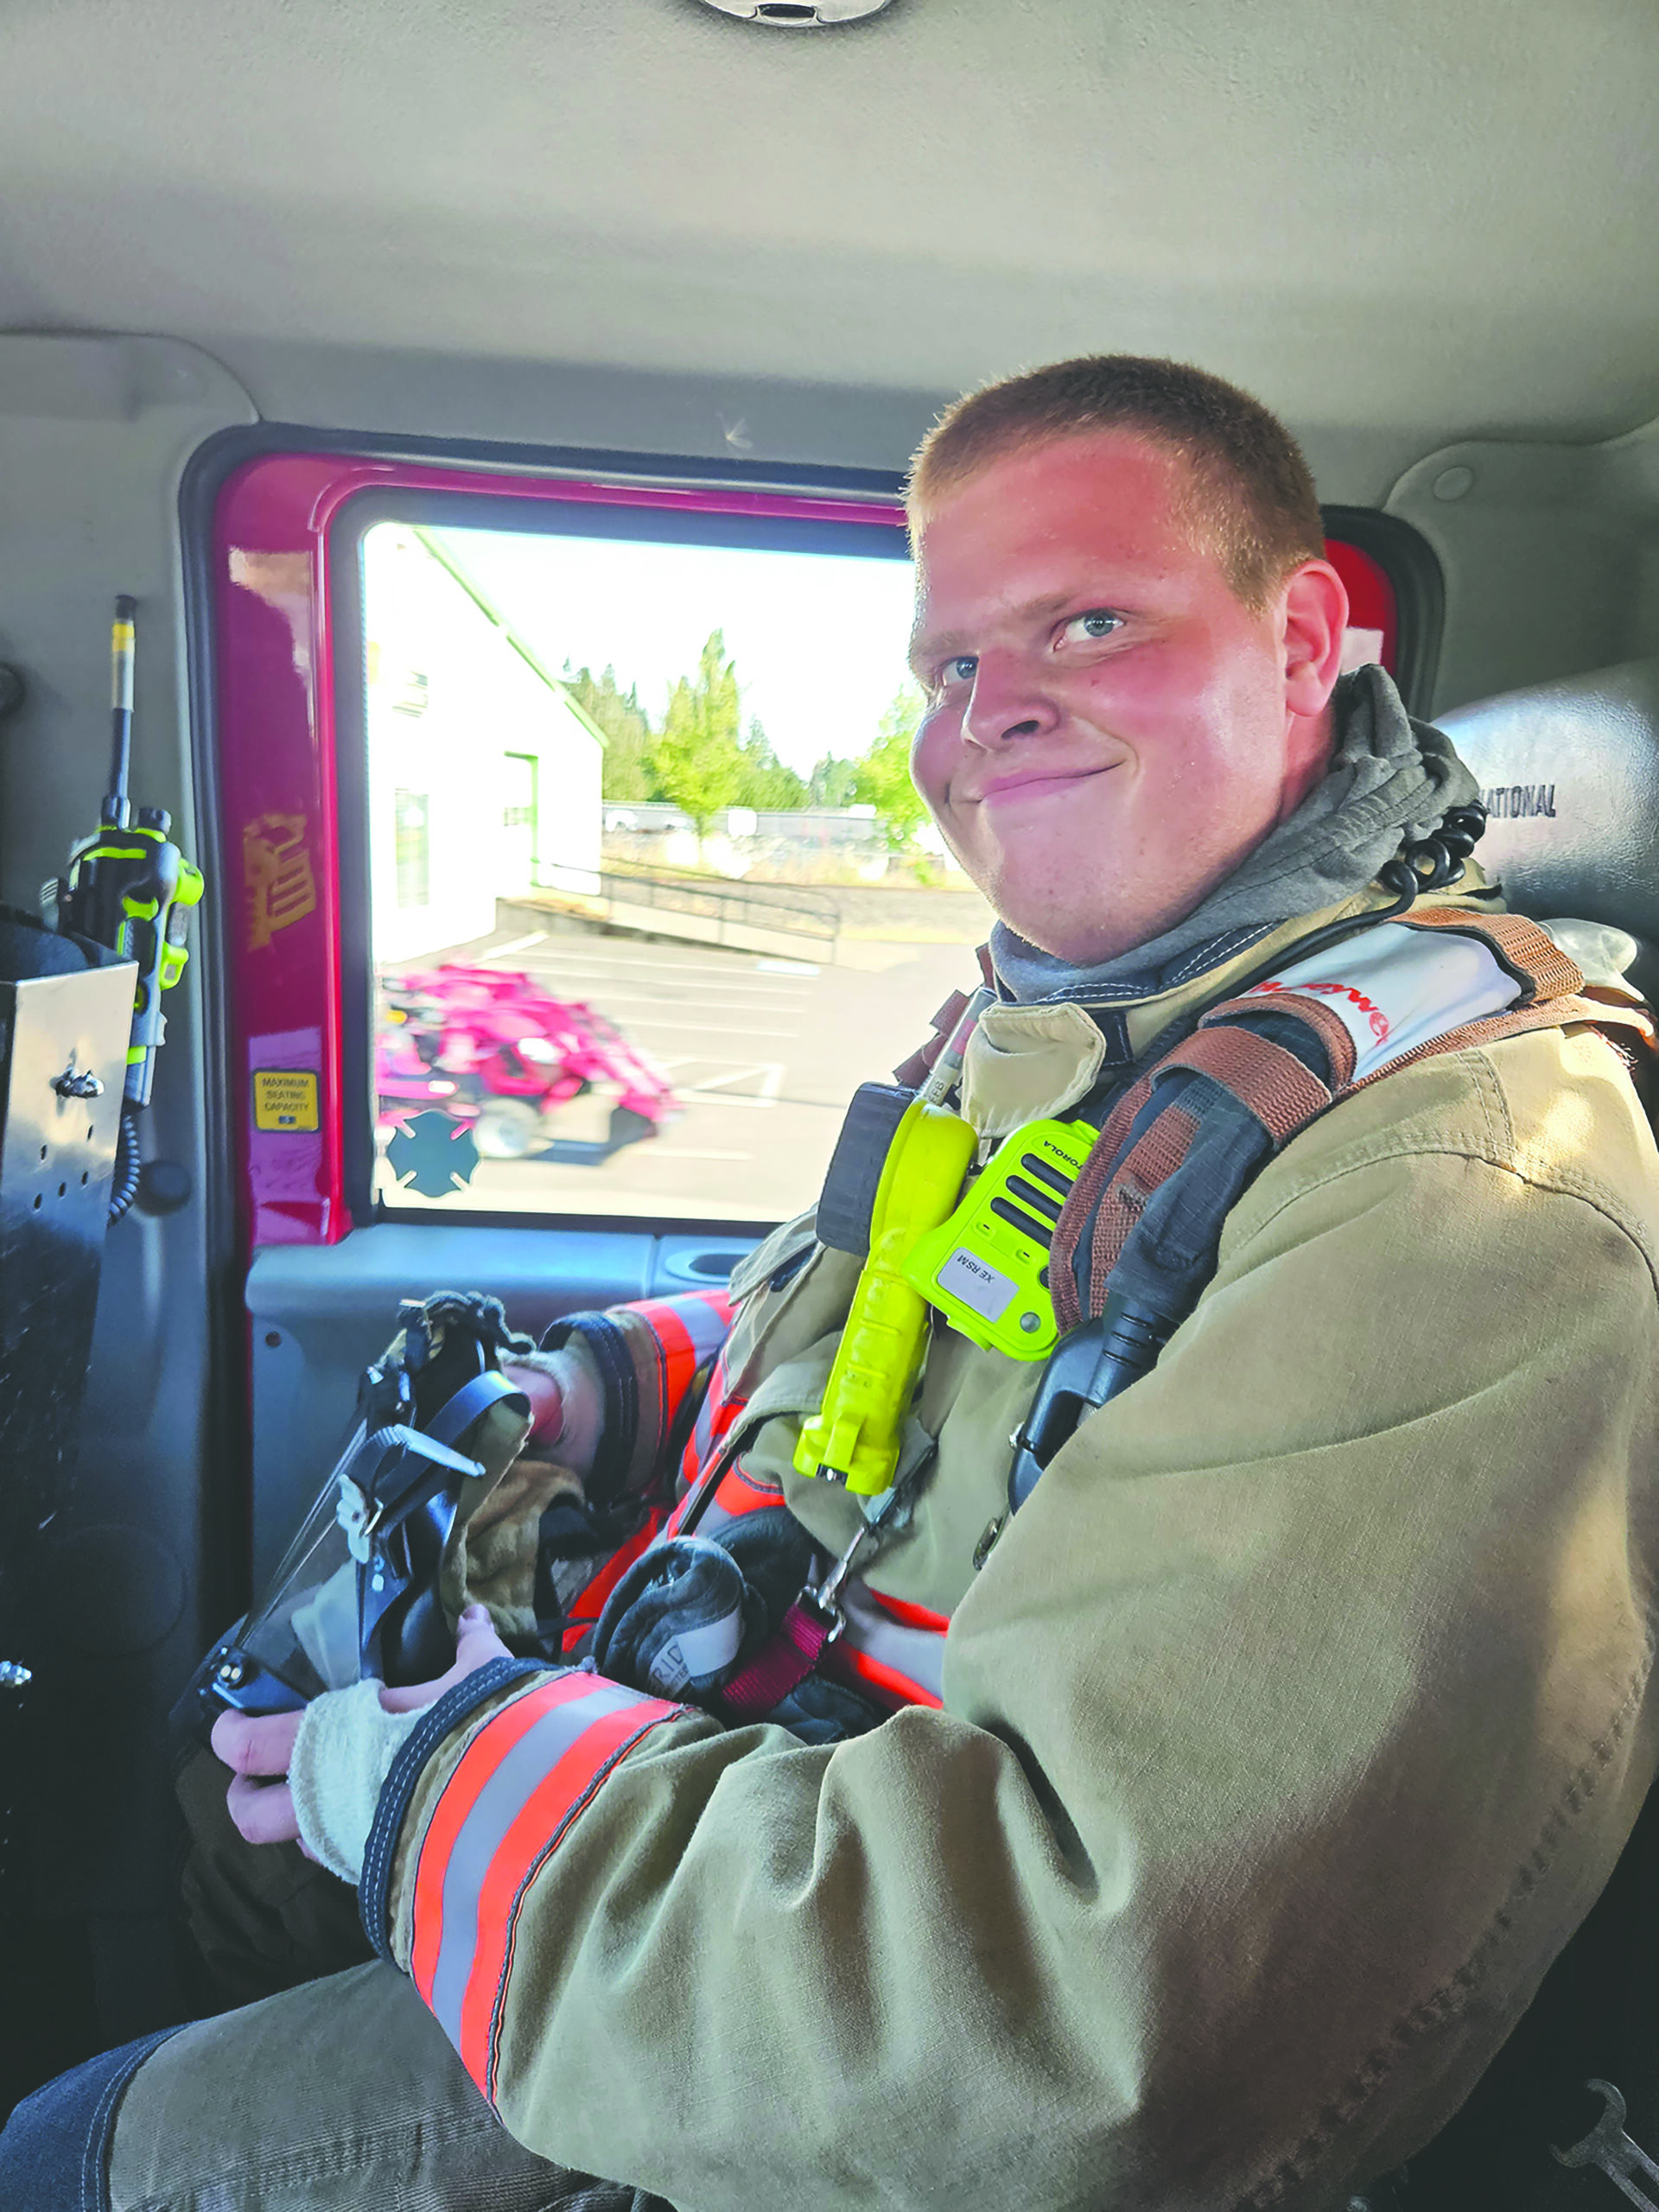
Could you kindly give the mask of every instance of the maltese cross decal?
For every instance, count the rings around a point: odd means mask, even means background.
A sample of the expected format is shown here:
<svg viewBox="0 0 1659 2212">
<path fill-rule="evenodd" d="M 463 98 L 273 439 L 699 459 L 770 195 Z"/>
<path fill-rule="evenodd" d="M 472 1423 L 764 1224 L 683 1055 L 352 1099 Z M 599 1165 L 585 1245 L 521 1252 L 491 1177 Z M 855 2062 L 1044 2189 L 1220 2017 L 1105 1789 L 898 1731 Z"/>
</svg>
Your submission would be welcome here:
<svg viewBox="0 0 1659 2212">
<path fill-rule="evenodd" d="M 468 1125 L 435 1109 L 428 1109 L 399 1123 L 387 1147 L 387 1159 L 399 1187 L 428 1198 L 440 1198 L 467 1186 L 475 1173 L 480 1156 Z"/>
</svg>

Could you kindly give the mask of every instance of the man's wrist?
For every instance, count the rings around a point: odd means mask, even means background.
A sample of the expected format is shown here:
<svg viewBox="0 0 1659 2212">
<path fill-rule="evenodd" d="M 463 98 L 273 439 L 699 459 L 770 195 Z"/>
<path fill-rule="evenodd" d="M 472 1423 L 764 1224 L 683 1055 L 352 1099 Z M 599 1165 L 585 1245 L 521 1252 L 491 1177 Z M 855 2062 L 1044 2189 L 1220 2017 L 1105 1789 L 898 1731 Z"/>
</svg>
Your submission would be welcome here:
<svg viewBox="0 0 1659 2212">
<path fill-rule="evenodd" d="M 363 1858 L 383 1785 L 399 1751 L 422 1715 L 419 1709 L 391 1713 L 381 1705 L 379 1682 L 365 1679 L 346 1689 L 326 1693 L 307 1706 L 294 1746 L 288 1779 L 301 1841 L 311 1857 L 353 1887 L 359 1882 Z"/>
<path fill-rule="evenodd" d="M 532 1457 L 553 1459 L 583 1478 L 592 1470 L 604 1420 L 604 1389 L 596 1364 L 578 1339 L 556 1351 L 529 1352 L 503 1363 L 503 1373 L 525 1392 L 531 1402 L 533 1426 L 524 1450 Z"/>
</svg>

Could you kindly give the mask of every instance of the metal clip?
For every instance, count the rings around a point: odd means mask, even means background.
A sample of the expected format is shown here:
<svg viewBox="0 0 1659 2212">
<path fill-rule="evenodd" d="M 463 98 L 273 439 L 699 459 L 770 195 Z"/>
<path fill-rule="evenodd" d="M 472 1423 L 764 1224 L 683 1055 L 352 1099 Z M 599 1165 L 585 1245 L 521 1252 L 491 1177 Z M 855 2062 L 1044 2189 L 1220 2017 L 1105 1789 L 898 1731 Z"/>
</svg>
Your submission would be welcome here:
<svg viewBox="0 0 1659 2212">
<path fill-rule="evenodd" d="M 366 1564 L 371 1557 L 372 1537 L 381 1516 L 378 1509 L 372 1511 L 367 1500 L 350 1475 L 342 1471 L 338 1477 L 339 1496 L 336 1503 L 336 1520 L 344 1533 L 351 1556 L 360 1564 Z"/>
<path fill-rule="evenodd" d="M 890 1522 L 901 1528 L 924 1470 L 933 1455 L 930 1439 L 925 1452 L 886 1495 L 878 1509 L 862 1523 L 818 1583 L 804 1589 L 797 1602 L 815 1611 L 828 1627 L 827 1645 L 840 1637 L 847 1621 L 838 1597 L 866 1544 L 880 1541 Z"/>
<path fill-rule="evenodd" d="M 879 1524 L 871 1521 L 860 1528 L 837 1560 L 830 1566 L 818 1583 L 802 1591 L 799 1602 L 811 1608 L 828 1626 L 827 1643 L 836 1642 L 845 1628 L 846 1618 L 838 1599 L 861 1552 Z"/>
<path fill-rule="evenodd" d="M 1587 2134 L 1565 2152 L 1552 2144 L 1552 2155 L 1563 2167 L 1576 2168 L 1593 2164 L 1604 2171 L 1630 2202 L 1650 2212 L 1659 2206 L 1659 2193 L 1639 2188 L 1630 2177 L 1638 2173 L 1649 2182 L 1659 2183 L 1659 2167 L 1624 2130 L 1627 2105 L 1618 2087 L 1598 2078 L 1590 2078 L 1585 2085 L 1604 2099 L 1604 2113 Z"/>
</svg>

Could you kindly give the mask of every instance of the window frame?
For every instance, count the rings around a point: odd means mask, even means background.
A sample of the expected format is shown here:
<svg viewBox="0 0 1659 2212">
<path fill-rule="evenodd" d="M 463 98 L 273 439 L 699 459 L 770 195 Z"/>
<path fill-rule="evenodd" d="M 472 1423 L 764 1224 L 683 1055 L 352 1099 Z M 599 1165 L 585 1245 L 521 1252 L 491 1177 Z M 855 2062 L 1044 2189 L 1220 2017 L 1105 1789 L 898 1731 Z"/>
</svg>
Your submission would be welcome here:
<svg viewBox="0 0 1659 2212">
<path fill-rule="evenodd" d="M 218 956 L 208 991 L 210 1127 L 216 1122 L 213 1166 L 234 1193 L 235 1245 L 331 1244 L 372 1221 L 755 1236 L 766 1224 L 715 1217 L 390 1206 L 373 1194 L 372 988 L 368 921 L 362 633 L 358 538 L 378 519 L 413 519 L 535 529 L 546 505 L 630 512 L 637 537 L 640 515 L 746 534 L 690 541 L 765 543 L 779 524 L 795 549 L 848 552 L 849 531 L 902 559 L 902 480 L 891 473 L 560 449 L 526 450 L 353 436 L 276 425 L 224 432 L 198 450 L 180 487 L 199 818 L 217 881 Z M 1395 660 L 1410 710 L 1424 714 L 1438 648 L 1443 587 L 1433 552 L 1410 525 L 1370 509 L 1327 508 L 1329 534 L 1373 563 L 1393 593 Z M 268 815 L 303 822 L 314 895 L 296 925 L 255 943 L 246 855 L 256 823 Z M 253 1128 L 253 1070 L 275 1065 L 302 1068 L 318 1075 L 318 1129 L 306 1134 Z M 257 601 L 232 572 L 255 557 L 288 581 L 288 595 Z M 287 628 L 277 655 L 256 632 L 279 603 Z M 812 545 L 796 524 L 823 535 Z"/>
<path fill-rule="evenodd" d="M 899 480 L 893 479 L 890 502 L 809 500 L 796 493 L 745 493 L 735 507 L 718 495 L 653 484 L 627 488 L 633 496 L 592 498 L 595 485 L 582 478 L 550 479 L 533 504 L 473 489 L 395 486 L 361 491 L 340 505 L 329 524 L 334 582 L 334 683 L 340 851 L 359 857 L 363 897 L 353 899 L 341 942 L 346 1191 L 353 1221 L 424 1221 L 483 1225 L 605 1229 L 632 1224 L 682 1234 L 764 1236 L 772 1223 L 723 1217 L 485 1209 L 397 1203 L 375 1190 L 374 991 L 369 907 L 366 689 L 361 679 L 367 635 L 361 590 L 363 540 L 371 530 L 387 524 L 553 534 L 548 510 L 558 512 L 557 534 L 644 542 L 864 556 L 908 561 Z"/>
</svg>

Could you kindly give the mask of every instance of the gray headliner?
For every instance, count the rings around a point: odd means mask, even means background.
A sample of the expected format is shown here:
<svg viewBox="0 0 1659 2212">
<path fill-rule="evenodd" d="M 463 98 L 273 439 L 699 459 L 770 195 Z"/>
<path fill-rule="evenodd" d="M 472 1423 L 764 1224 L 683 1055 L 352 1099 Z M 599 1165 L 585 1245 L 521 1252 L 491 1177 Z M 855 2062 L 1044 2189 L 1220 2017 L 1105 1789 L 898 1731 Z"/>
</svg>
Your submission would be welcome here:
<svg viewBox="0 0 1659 2212">
<path fill-rule="evenodd" d="M 1321 0 L 1159 0 L 1154 10 L 1084 0 L 905 0 L 871 22 L 819 35 L 757 31 L 682 0 L 289 0 L 228 11 L 215 0 L 68 0 L 30 12 L 15 0 L 0 29 L 0 327 L 164 331 L 224 359 L 269 416 L 365 424 L 412 413 L 423 429 L 462 427 L 443 391 L 463 359 L 503 420 L 529 419 L 527 365 L 602 365 L 690 378 L 699 449 L 728 429 L 767 449 L 749 416 L 767 378 L 887 397 L 890 422 L 863 455 L 892 459 L 930 400 L 1020 364 L 1093 347 L 1198 357 L 1255 390 L 1351 465 L 1326 496 L 1370 496 L 1417 455 L 1461 436 L 1605 438 L 1659 415 L 1659 16 L 1642 0 L 1381 0 L 1361 11 Z"/>
</svg>

